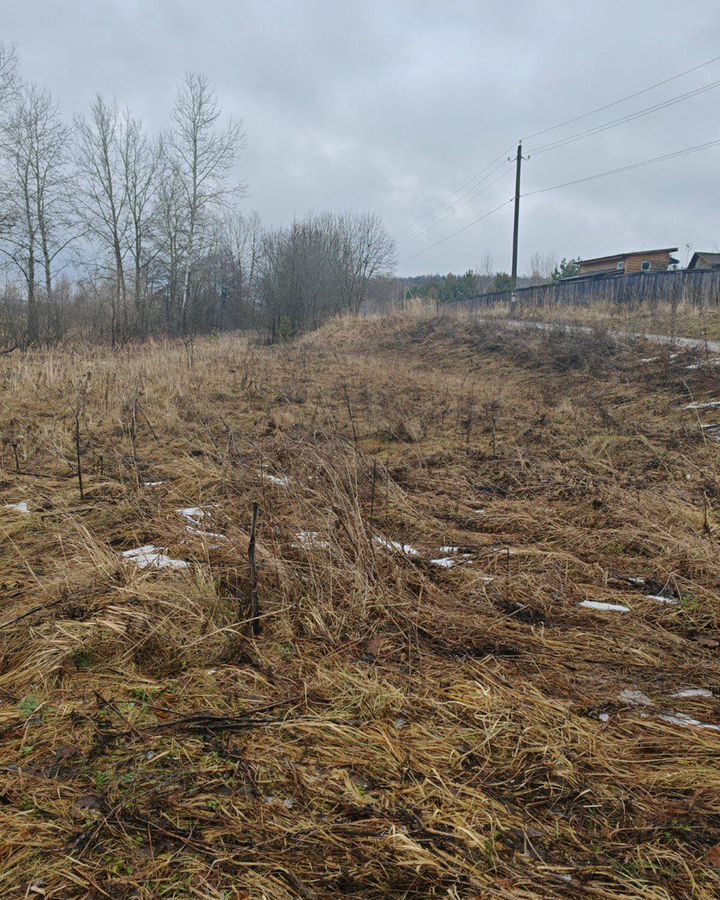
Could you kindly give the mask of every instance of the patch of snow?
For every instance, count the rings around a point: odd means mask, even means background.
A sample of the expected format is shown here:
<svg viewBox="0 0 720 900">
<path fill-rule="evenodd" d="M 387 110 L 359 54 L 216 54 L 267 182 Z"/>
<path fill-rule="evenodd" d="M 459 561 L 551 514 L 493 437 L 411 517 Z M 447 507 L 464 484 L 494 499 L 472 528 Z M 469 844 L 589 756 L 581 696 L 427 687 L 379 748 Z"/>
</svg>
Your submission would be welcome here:
<svg viewBox="0 0 720 900">
<path fill-rule="evenodd" d="M 662 604 L 669 605 L 679 605 L 680 601 L 675 598 L 667 597 L 660 595 L 646 595 L 648 599 L 650 599 Z"/>
<path fill-rule="evenodd" d="M 683 407 L 684 410 L 699 410 L 713 408 L 720 408 L 720 400 L 714 400 L 706 402 L 693 402 Z"/>
<path fill-rule="evenodd" d="M 635 586 L 644 586 L 646 582 L 645 578 L 641 577 L 628 577 L 627 582 Z"/>
<path fill-rule="evenodd" d="M 600 713 L 598 717 L 600 721 L 606 723 L 610 720 L 610 715 L 607 713 Z"/>
<path fill-rule="evenodd" d="M 429 560 L 431 564 L 437 566 L 445 568 L 451 568 L 457 565 L 461 561 L 456 558 L 448 557 L 433 559 Z"/>
<path fill-rule="evenodd" d="M 373 537 L 373 542 L 385 549 L 404 553 L 405 555 L 412 556 L 418 556 L 419 553 L 416 549 L 409 545 L 393 541 L 380 536 Z"/>
<path fill-rule="evenodd" d="M 330 549 L 331 545 L 328 541 L 320 539 L 319 532 L 313 531 L 301 531 L 296 535 L 301 545 L 316 547 L 322 549 Z"/>
<path fill-rule="evenodd" d="M 583 600 L 578 605 L 583 608 L 592 609 L 598 611 L 617 612 L 621 612 L 625 613 L 630 612 L 630 608 L 624 605 L 590 600 Z"/>
<path fill-rule="evenodd" d="M 625 689 L 618 695 L 618 699 L 623 702 L 631 705 L 640 706 L 650 706 L 654 705 L 652 700 L 643 692 L 636 690 Z"/>
<path fill-rule="evenodd" d="M 189 525 L 186 526 L 186 530 L 190 535 L 202 538 L 219 540 L 222 541 L 227 541 L 227 537 L 225 535 L 217 533 L 205 531 Z"/>
<path fill-rule="evenodd" d="M 701 698 L 712 699 L 714 695 L 712 692 L 706 689 L 699 688 L 697 689 L 685 689 L 677 692 L 671 695 L 674 698 L 682 699 L 689 698 Z"/>
<path fill-rule="evenodd" d="M 196 507 L 187 507 L 189 508 L 178 509 L 177 513 L 194 525 L 199 525 L 199 520 L 203 519 L 206 514 L 202 508 Z"/>
<path fill-rule="evenodd" d="M 21 501 L 16 503 L 11 503 L 5 504 L 5 508 L 9 510 L 26 514 L 30 514 L 30 510 L 27 501 Z"/>
<path fill-rule="evenodd" d="M 643 358 L 639 360 L 640 363 L 645 364 L 651 363 L 656 361 L 660 358 L 658 357 L 652 357 L 648 358 Z"/>
<path fill-rule="evenodd" d="M 166 548 L 160 548 L 153 545 L 145 545 L 138 548 L 125 551 L 121 553 L 122 557 L 131 560 L 140 568 L 157 568 L 186 569 L 190 565 L 185 561 L 173 559 L 166 555 Z"/>
<path fill-rule="evenodd" d="M 292 480 L 289 476 L 276 476 L 266 472 L 262 473 L 263 478 L 269 481 L 274 484 L 285 487 L 287 487 L 291 484 Z"/>
<path fill-rule="evenodd" d="M 702 729 L 720 732 L 720 726 L 701 722 L 698 720 L 681 713 L 671 713 L 667 714 L 662 714 L 660 717 L 663 721 L 683 727 L 696 727 Z"/>
<path fill-rule="evenodd" d="M 146 481 L 142 483 L 146 487 L 150 487 L 150 488 L 159 486 L 165 483 L 165 482 L 161 480 L 159 481 Z"/>
<path fill-rule="evenodd" d="M 685 366 L 685 368 L 689 370 L 696 370 L 702 368 L 704 364 L 711 365 L 716 365 L 720 364 L 720 357 L 716 357 L 709 360 L 705 363 L 699 363 Z"/>
</svg>

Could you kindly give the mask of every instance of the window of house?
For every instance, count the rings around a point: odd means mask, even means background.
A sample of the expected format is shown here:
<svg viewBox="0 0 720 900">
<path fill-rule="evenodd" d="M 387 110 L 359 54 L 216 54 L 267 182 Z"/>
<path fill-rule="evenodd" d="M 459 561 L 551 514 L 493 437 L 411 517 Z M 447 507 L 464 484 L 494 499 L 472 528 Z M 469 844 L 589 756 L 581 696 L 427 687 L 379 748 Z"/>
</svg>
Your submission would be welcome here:
<svg viewBox="0 0 720 900">
<path fill-rule="evenodd" d="M 650 260 L 643 260 L 641 264 L 641 270 L 644 271 L 648 271 L 650 270 L 652 265 Z"/>
<path fill-rule="evenodd" d="M 617 263 L 617 270 L 620 271 L 624 271 L 624 267 L 625 267 L 624 261 L 621 261 Z"/>
</svg>

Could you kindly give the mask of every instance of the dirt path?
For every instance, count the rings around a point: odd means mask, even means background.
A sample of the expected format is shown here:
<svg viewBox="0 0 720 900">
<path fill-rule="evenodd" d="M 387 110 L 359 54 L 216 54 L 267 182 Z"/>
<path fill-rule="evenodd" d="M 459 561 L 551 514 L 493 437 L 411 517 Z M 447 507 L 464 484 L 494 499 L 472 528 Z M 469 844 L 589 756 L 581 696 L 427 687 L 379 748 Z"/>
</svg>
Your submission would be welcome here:
<svg viewBox="0 0 720 900">
<path fill-rule="evenodd" d="M 715 353 L 720 353 L 720 341 L 716 341 L 648 333 L 610 330 L 608 333 L 613 337 L 627 339 L 642 339 L 665 345 L 681 347 L 691 349 L 703 349 L 707 346 L 708 351 Z M 508 325 L 524 328 L 534 328 L 542 330 L 561 329 L 569 332 L 576 331 L 587 333 L 591 333 L 592 329 L 586 326 L 511 319 L 492 319 L 479 317 L 481 321 L 494 322 L 501 321 Z"/>
</svg>

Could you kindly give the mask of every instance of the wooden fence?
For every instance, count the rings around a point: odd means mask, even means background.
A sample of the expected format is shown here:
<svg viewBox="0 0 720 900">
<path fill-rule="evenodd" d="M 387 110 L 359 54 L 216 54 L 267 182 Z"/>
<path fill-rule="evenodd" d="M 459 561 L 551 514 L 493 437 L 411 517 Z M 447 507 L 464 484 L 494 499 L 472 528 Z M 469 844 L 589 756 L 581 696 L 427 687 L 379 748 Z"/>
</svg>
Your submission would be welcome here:
<svg viewBox="0 0 720 900">
<path fill-rule="evenodd" d="M 678 305 L 685 303 L 700 307 L 716 306 L 720 304 L 720 269 L 705 270 L 672 270 L 656 272 L 645 272 L 547 284 L 479 295 L 458 302 L 458 306 L 475 309 L 511 302 L 514 294 L 514 303 L 536 307 L 551 306 L 588 306 L 598 302 L 631 306 L 642 304 L 653 306 L 660 303 Z"/>
</svg>

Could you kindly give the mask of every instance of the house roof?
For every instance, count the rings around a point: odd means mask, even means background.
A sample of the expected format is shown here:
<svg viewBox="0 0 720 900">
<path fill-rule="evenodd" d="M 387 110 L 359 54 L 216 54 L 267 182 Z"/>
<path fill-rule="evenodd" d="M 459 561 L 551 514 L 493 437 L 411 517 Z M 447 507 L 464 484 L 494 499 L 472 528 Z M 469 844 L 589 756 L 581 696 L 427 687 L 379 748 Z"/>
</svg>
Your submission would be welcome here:
<svg viewBox="0 0 720 900">
<path fill-rule="evenodd" d="M 664 252 L 671 253 L 678 251 L 678 247 L 668 247 L 670 248 L 646 249 L 598 257 L 594 258 L 582 259 L 581 264 L 604 262 L 609 262 L 619 260 L 623 260 L 631 256 L 645 256 Z"/>
<path fill-rule="evenodd" d="M 720 252 L 695 252 L 692 257 L 688 265 L 689 269 L 705 267 L 710 268 L 720 266 Z"/>
</svg>

